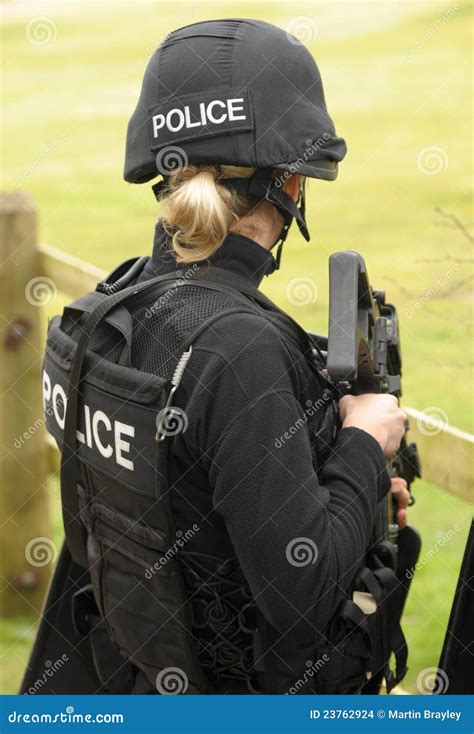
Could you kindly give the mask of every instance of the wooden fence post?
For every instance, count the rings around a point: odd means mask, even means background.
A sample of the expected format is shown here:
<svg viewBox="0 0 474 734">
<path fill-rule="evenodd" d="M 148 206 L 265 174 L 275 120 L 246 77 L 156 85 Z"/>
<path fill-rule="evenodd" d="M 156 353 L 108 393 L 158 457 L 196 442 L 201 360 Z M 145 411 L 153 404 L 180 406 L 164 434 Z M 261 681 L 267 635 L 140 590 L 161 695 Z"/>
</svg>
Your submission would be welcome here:
<svg viewBox="0 0 474 734">
<path fill-rule="evenodd" d="M 47 490 L 47 454 L 41 392 L 42 339 L 40 313 L 45 303 L 56 295 L 54 283 L 40 276 L 36 226 L 36 213 L 32 200 L 23 192 L 1 194 L 0 199 L 0 520 L 0 616 L 5 617 L 22 614 L 38 614 L 41 608 L 56 552 L 51 536 L 50 501 Z"/>
</svg>

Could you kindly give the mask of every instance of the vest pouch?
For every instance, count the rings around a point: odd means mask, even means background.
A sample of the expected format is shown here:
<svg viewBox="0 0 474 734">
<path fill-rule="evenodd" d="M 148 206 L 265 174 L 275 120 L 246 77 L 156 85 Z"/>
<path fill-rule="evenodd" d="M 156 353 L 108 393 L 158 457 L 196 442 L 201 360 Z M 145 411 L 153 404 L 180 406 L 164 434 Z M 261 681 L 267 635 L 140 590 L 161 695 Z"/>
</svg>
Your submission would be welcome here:
<svg viewBox="0 0 474 734">
<path fill-rule="evenodd" d="M 87 636 L 94 666 L 101 685 L 94 693 L 121 694 L 130 694 L 133 690 L 136 669 L 129 662 L 125 662 L 110 637 L 108 629 L 98 609 L 91 583 L 86 585 L 72 594 L 72 615 L 74 628 L 78 635 Z"/>
<path fill-rule="evenodd" d="M 140 668 L 161 693 L 157 677 L 162 670 L 172 667 L 180 670 L 187 689 L 191 686 L 197 693 L 198 687 L 190 678 L 189 665 L 183 661 L 183 651 L 189 649 L 189 637 L 184 616 L 185 599 L 182 593 L 181 573 L 176 556 L 178 547 L 167 543 L 163 535 L 138 520 L 134 520 L 98 502 L 93 502 L 88 509 L 92 517 L 91 536 L 100 551 L 99 595 L 103 607 L 102 612 L 111 637 L 123 655 Z"/>
<path fill-rule="evenodd" d="M 207 693 L 207 685 L 199 666 L 195 672 L 193 643 L 188 631 L 187 607 L 181 573 L 177 558 L 177 546 L 167 543 L 164 536 L 138 520 L 133 520 L 95 501 L 90 507 L 92 518 L 92 534 L 100 551 L 99 595 L 102 601 L 104 618 L 111 637 L 124 657 L 132 661 L 145 675 L 150 685 L 150 693 Z M 178 690 L 172 690 L 177 679 Z"/>
</svg>

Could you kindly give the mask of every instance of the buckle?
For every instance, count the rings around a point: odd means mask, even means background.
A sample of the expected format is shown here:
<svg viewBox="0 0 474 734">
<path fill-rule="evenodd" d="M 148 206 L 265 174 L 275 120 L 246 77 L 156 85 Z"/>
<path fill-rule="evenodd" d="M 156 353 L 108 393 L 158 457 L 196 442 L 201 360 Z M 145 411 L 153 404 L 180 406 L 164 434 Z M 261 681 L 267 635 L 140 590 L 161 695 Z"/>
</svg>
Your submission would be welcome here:
<svg viewBox="0 0 474 734">
<path fill-rule="evenodd" d="M 158 202 L 167 194 L 168 190 L 168 184 L 166 180 L 163 180 L 153 185 L 152 186 L 152 190 L 155 197 Z"/>
<path fill-rule="evenodd" d="M 90 620 L 91 616 L 99 617 L 100 613 L 94 596 L 92 583 L 75 592 L 72 597 L 72 619 L 74 629 L 78 635 L 86 636 L 89 632 L 91 627 Z"/>
</svg>

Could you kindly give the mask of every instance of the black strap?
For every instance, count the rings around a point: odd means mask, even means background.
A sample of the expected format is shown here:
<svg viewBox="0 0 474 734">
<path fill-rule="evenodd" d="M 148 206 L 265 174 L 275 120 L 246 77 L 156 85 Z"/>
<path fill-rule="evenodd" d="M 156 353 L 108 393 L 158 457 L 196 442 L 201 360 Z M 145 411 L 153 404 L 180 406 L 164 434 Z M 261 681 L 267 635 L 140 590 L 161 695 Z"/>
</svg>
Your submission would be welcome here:
<svg viewBox="0 0 474 734">
<path fill-rule="evenodd" d="M 380 616 L 382 639 L 373 643 L 382 645 L 381 658 L 383 662 L 383 669 L 379 669 L 385 678 L 388 693 L 401 681 L 407 670 L 407 661 L 408 649 L 397 612 L 396 597 L 398 580 L 393 570 L 387 567 L 383 567 L 373 571 L 365 567 L 359 570 L 357 577 L 372 595 L 376 601 L 378 612 Z M 390 657 L 393 652 L 395 659 L 395 674 L 390 667 Z"/>
<path fill-rule="evenodd" d="M 370 634 L 367 622 L 367 616 L 360 608 L 360 607 L 351 600 L 344 600 L 342 603 L 334 619 L 336 625 L 340 619 L 348 619 L 356 626 L 362 630 L 370 640 Z"/>
<path fill-rule="evenodd" d="M 397 594 L 399 590 L 400 583 L 394 571 L 387 567 L 375 570 L 374 574 L 383 588 L 384 592 L 384 614 L 386 625 L 387 642 L 389 647 L 395 658 L 395 674 L 393 674 L 388 665 L 385 673 L 387 693 L 402 680 L 407 670 L 408 649 L 406 641 L 401 625 L 401 620 L 397 612 Z"/>
<path fill-rule="evenodd" d="M 130 313 L 124 306 L 118 305 L 103 319 L 107 324 L 112 327 L 120 333 L 124 340 L 124 347 L 120 359 L 119 364 L 129 366 L 131 358 L 133 321 Z M 108 297 L 102 292 L 95 291 L 87 294 L 64 308 L 63 315 L 63 319 L 69 317 L 72 321 L 72 325 L 64 327 L 62 321 L 61 328 L 69 334 L 77 325 L 80 319 L 86 314 L 91 312 L 96 306 L 99 301 L 103 300 Z"/>
<path fill-rule="evenodd" d="M 274 177 L 272 168 L 258 168 L 250 177 L 228 178 L 218 179 L 218 183 L 228 189 L 242 196 L 247 196 L 258 199 L 264 199 L 271 203 L 279 210 L 283 217 L 287 228 L 291 223 L 293 218 L 297 221 L 298 227 L 304 237 L 308 242 L 310 238 L 304 214 L 304 208 L 299 208 L 293 199 L 284 191 L 282 183 Z"/>
<path fill-rule="evenodd" d="M 364 567 L 359 570 L 357 577 L 364 585 L 368 591 L 373 597 L 378 607 L 382 603 L 383 599 L 383 590 L 380 584 L 372 571 L 368 567 Z"/>
<path fill-rule="evenodd" d="M 138 278 L 149 260 L 149 256 L 136 257 L 122 263 L 117 267 L 102 281 L 97 284 L 96 291 L 110 295 L 119 291 L 132 284 L 132 282 Z"/>
</svg>

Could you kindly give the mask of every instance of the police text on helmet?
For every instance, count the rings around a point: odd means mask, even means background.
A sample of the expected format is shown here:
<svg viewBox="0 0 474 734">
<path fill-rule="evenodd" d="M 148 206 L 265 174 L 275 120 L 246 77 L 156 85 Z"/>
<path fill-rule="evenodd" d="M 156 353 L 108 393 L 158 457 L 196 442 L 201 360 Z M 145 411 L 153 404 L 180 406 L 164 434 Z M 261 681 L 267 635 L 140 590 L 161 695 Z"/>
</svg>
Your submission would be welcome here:
<svg viewBox="0 0 474 734">
<path fill-rule="evenodd" d="M 159 139 L 159 131 L 164 128 L 173 133 L 178 132 L 183 128 L 188 129 L 205 126 L 209 123 L 219 125 L 227 120 L 231 122 L 246 120 L 247 118 L 244 112 L 244 98 L 225 99 L 214 99 L 207 103 L 203 102 L 193 105 L 187 105 L 182 108 L 176 107 L 170 110 L 165 114 L 159 113 L 152 117 L 154 139 Z"/>
</svg>

